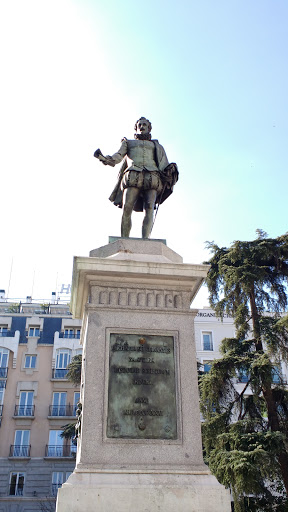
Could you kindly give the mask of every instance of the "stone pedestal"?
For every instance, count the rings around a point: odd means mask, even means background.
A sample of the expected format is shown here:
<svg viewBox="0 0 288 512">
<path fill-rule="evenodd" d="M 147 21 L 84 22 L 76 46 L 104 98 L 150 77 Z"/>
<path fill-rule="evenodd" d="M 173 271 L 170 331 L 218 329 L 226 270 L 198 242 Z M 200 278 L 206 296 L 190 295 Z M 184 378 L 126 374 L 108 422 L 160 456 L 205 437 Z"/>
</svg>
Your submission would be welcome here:
<svg viewBox="0 0 288 512">
<path fill-rule="evenodd" d="M 131 512 L 135 510 L 139 512 L 225 512 L 230 510 L 229 494 L 210 473 L 203 462 L 201 437 L 196 358 L 193 321 L 197 311 L 189 308 L 207 273 L 208 266 L 184 264 L 181 257 L 159 240 L 119 239 L 101 248 L 91 251 L 90 257 L 76 257 L 74 262 L 72 292 L 72 312 L 75 317 L 83 319 L 83 361 L 81 399 L 83 406 L 82 422 L 75 471 L 58 492 L 57 512 Z"/>
</svg>

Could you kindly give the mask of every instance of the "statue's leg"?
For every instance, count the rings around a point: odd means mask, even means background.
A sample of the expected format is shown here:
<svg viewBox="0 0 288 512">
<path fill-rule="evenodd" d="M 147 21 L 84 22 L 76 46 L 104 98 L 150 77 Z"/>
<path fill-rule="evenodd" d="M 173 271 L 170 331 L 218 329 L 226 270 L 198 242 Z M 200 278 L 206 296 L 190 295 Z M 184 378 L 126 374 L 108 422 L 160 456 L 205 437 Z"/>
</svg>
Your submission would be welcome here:
<svg viewBox="0 0 288 512">
<path fill-rule="evenodd" d="M 134 205 L 140 193 L 140 189 L 133 187 L 128 187 L 123 194 L 125 194 L 124 201 L 123 212 L 121 226 L 121 237 L 129 237 L 132 225 L 131 218 L 132 213 Z"/>
<path fill-rule="evenodd" d="M 151 190 L 147 190 L 145 193 L 144 200 L 144 204 L 145 214 L 143 223 L 142 228 L 142 238 L 149 238 L 150 235 L 152 230 L 153 224 L 153 217 L 155 204 L 157 195 L 157 191 L 153 189 Z"/>
</svg>

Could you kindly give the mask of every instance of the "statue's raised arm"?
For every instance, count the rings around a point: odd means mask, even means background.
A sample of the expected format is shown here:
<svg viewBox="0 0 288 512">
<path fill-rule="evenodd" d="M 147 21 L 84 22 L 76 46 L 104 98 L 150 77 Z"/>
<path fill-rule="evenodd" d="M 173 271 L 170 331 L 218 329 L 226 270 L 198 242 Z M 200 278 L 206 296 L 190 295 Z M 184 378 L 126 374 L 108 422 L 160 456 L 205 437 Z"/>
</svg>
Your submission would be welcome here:
<svg viewBox="0 0 288 512">
<path fill-rule="evenodd" d="M 113 167 L 114 167 L 116 163 L 110 155 L 104 156 L 101 151 L 102 150 L 98 149 L 94 152 L 94 157 L 95 157 L 101 161 L 104 165 L 109 165 Z"/>
<path fill-rule="evenodd" d="M 98 148 L 93 155 L 105 165 L 109 165 L 113 167 L 123 160 L 123 163 L 119 173 L 117 183 L 109 199 L 117 206 L 123 209 L 121 228 L 121 237 L 129 237 L 131 229 L 131 215 L 133 210 L 137 211 L 141 211 L 145 210 L 145 214 L 142 229 L 142 238 L 149 238 L 154 224 L 153 219 L 154 209 L 160 205 L 173 192 L 173 188 L 178 179 L 178 169 L 175 163 L 169 163 L 164 148 L 159 144 L 158 140 L 151 139 L 151 133 L 152 125 L 148 119 L 142 117 L 135 123 L 135 128 L 136 132 L 132 140 L 124 138 L 121 142 L 121 146 L 117 152 L 112 155 L 103 156 L 102 152 Z"/>
</svg>

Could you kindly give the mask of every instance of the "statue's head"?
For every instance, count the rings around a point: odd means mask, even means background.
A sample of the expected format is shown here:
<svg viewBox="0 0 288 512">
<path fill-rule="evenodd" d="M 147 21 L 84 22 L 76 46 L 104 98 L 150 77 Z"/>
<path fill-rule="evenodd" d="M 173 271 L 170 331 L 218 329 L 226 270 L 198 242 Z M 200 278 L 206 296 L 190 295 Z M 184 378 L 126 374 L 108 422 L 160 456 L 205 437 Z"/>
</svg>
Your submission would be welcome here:
<svg viewBox="0 0 288 512">
<path fill-rule="evenodd" d="M 147 135 L 150 134 L 150 133 L 152 129 L 152 125 L 149 120 L 144 117 L 142 117 L 136 121 L 134 128 L 137 134 Z"/>
</svg>

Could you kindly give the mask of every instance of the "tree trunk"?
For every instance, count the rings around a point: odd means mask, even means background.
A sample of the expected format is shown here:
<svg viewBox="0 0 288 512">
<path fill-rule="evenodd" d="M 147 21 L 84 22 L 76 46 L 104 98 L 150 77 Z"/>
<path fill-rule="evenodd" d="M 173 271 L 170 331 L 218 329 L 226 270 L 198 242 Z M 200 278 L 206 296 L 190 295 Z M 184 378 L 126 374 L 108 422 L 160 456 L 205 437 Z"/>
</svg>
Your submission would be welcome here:
<svg viewBox="0 0 288 512">
<path fill-rule="evenodd" d="M 255 347 L 257 352 L 258 351 L 262 351 L 263 347 L 261 339 L 261 332 L 259 318 L 258 310 L 256 306 L 254 284 L 250 292 L 250 303 L 252 320 L 253 330 L 253 335 L 256 341 Z"/>
<path fill-rule="evenodd" d="M 281 432 L 281 428 L 279 422 L 277 411 L 277 406 L 276 406 L 271 387 L 263 387 L 263 394 L 266 404 L 267 408 L 268 420 L 268 425 L 273 432 L 277 431 Z M 278 459 L 280 467 L 284 485 L 288 496 L 288 455 L 286 450 L 282 450 L 278 456 Z"/>
<path fill-rule="evenodd" d="M 274 399 L 272 390 L 271 385 L 266 387 L 263 386 L 263 395 L 267 406 L 268 424 L 272 431 L 277 431 L 281 432 L 277 411 L 277 407 Z M 258 312 L 255 299 L 254 285 L 250 292 L 250 303 L 252 320 L 253 330 L 253 334 L 256 341 L 255 346 L 256 352 L 263 351 L 263 347 L 261 337 L 261 332 Z M 284 485 L 288 496 L 288 453 L 284 450 L 279 454 L 278 458 Z"/>
</svg>

